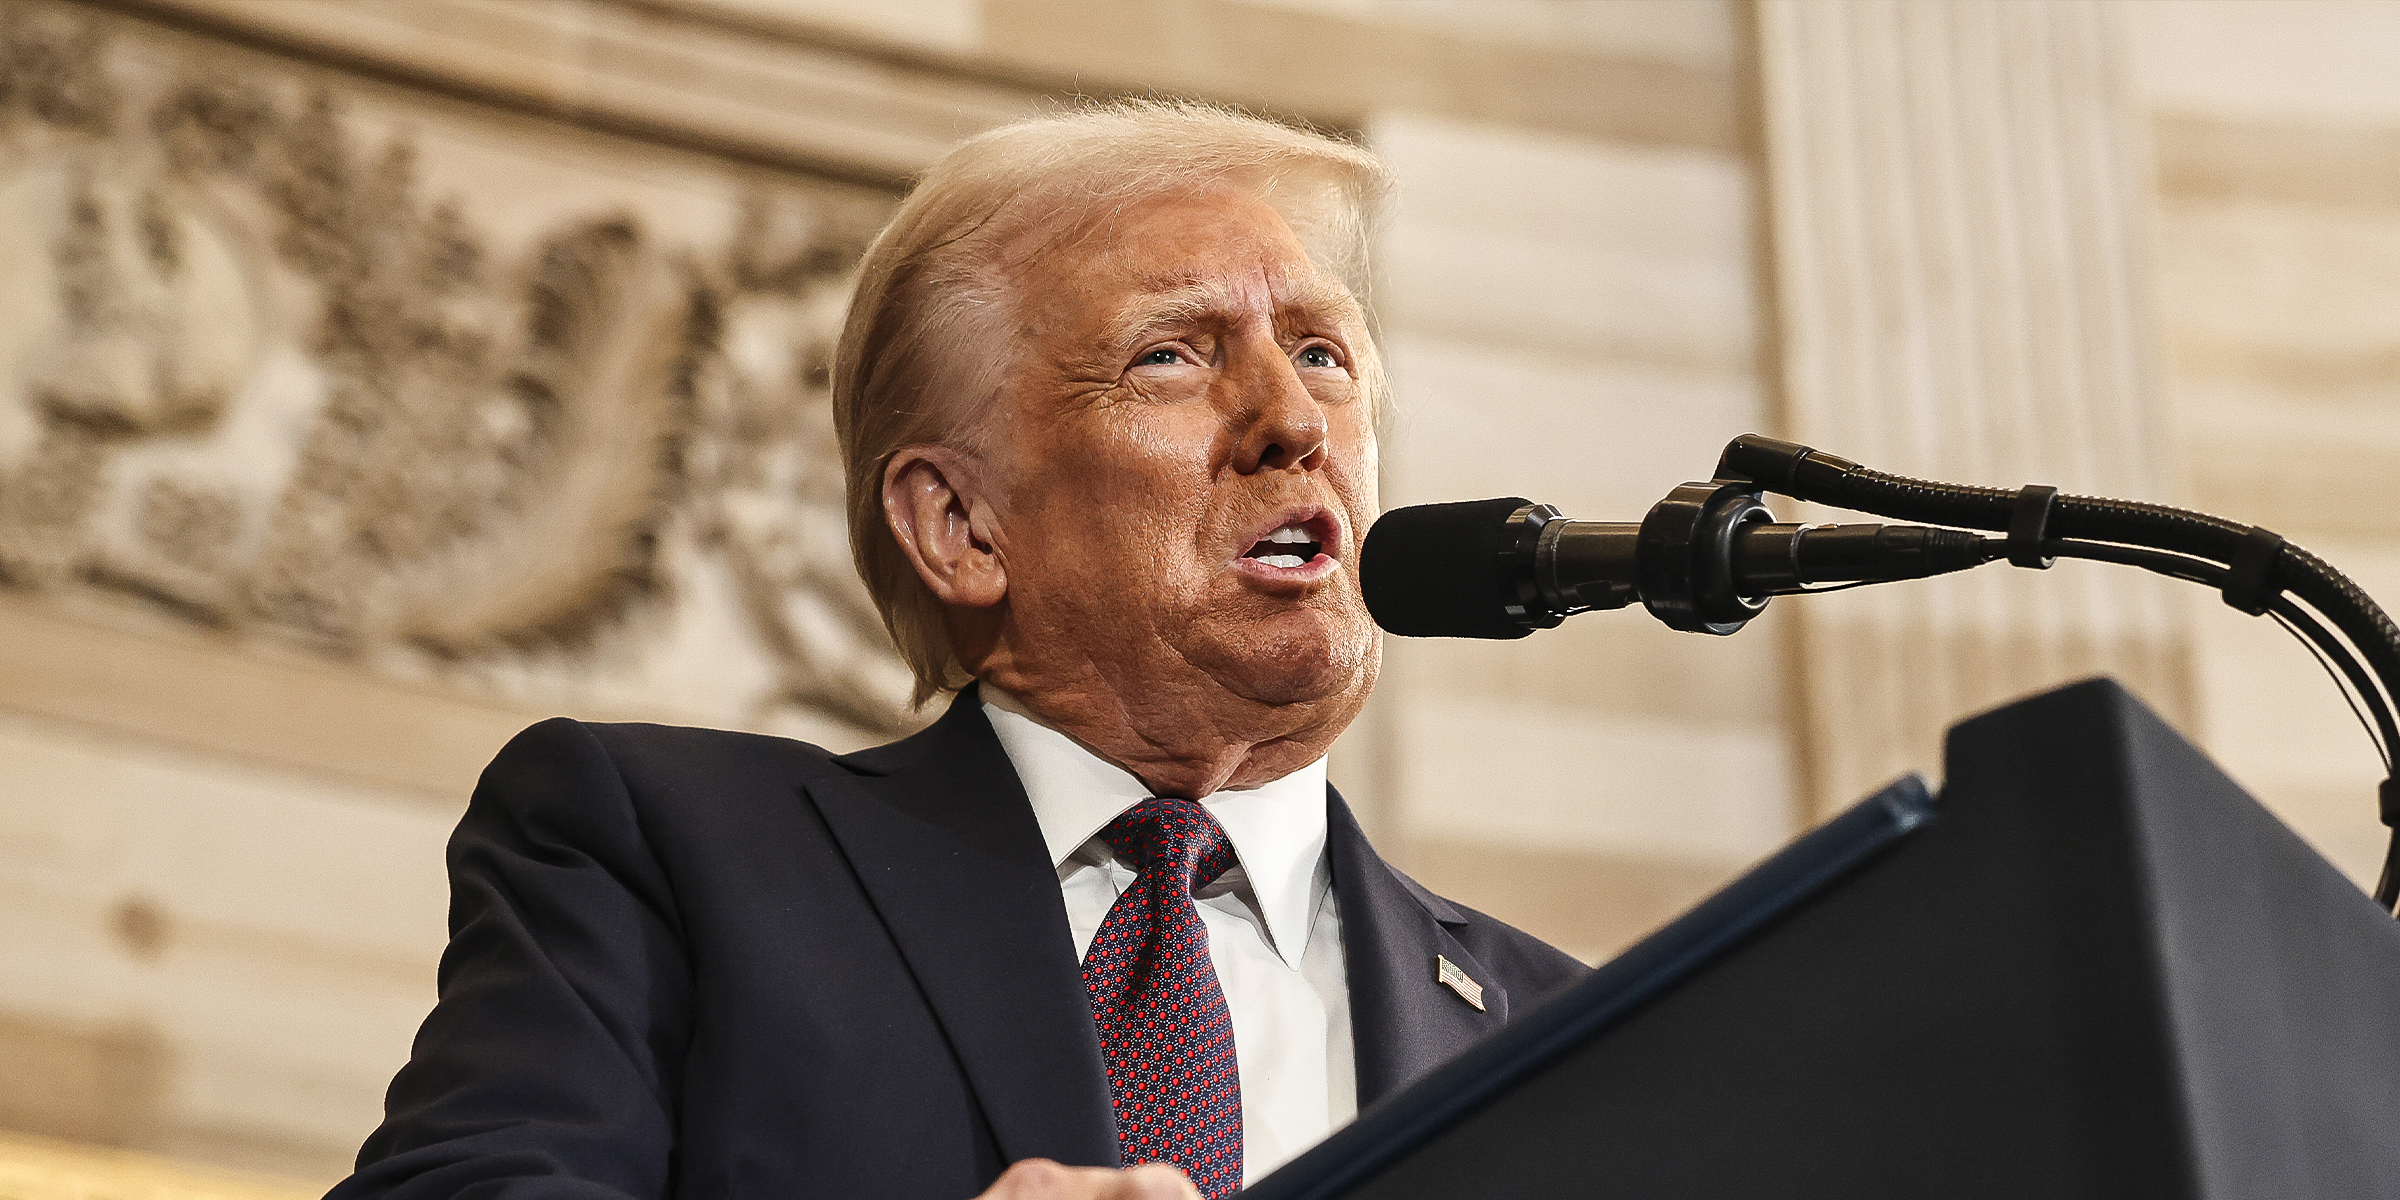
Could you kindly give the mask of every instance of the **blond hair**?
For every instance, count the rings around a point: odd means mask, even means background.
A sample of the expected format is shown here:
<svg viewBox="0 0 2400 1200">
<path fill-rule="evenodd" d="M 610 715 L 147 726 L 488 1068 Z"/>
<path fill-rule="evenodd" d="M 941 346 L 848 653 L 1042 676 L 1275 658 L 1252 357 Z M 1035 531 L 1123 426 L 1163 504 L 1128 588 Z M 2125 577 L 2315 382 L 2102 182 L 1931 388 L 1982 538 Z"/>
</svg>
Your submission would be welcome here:
<svg viewBox="0 0 2400 1200">
<path fill-rule="evenodd" d="M 1318 266 L 1340 279 L 1363 304 L 1367 294 L 1369 222 L 1390 182 L 1386 166 L 1356 145 L 1212 106 L 1181 102 L 1124 101 L 1006 125 L 968 140 L 930 168 L 864 256 L 832 370 L 833 419 L 844 463 L 848 522 L 854 560 L 900 656 L 915 675 L 914 705 L 970 682 L 953 646 L 946 607 L 921 580 L 887 524 L 882 498 L 884 472 L 895 451 L 929 443 L 977 450 L 1004 378 L 1006 337 L 1016 295 L 998 249 L 1028 231 L 1070 227 L 1107 206 L 1228 185 L 1249 190 L 1278 211 Z M 1384 384 L 1379 361 L 1368 346 L 1361 356 L 1362 380 L 1381 413 Z"/>
</svg>

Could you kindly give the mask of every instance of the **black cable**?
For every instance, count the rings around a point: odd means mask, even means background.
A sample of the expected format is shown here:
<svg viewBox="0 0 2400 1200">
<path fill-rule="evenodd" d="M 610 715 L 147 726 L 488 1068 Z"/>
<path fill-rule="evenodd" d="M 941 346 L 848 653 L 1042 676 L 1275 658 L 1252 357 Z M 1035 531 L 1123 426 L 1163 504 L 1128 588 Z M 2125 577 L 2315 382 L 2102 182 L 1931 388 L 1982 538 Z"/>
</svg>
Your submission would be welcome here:
<svg viewBox="0 0 2400 1200">
<path fill-rule="evenodd" d="M 2382 689 L 2337 636 L 2282 594 L 2275 594 L 2264 610 L 2309 648 L 2343 693 L 2344 699 L 2367 732 L 2387 773 L 2379 791 L 2379 810 L 2391 832 L 2373 896 L 2386 913 L 2400 907 L 2400 824 L 2394 823 L 2391 809 L 2395 788 L 2400 788 L 2400 774 L 2394 773 L 2395 753 L 2400 751 L 2400 734 Z M 2190 556 L 2104 543 L 2073 540 L 2044 541 L 2043 553 L 2131 565 L 2212 587 L 2221 587 L 2231 568 Z M 2355 590 L 2355 585 L 2305 551 L 2286 543 L 2283 548 L 2322 568 L 2323 573 Z M 2359 596 L 2377 617 L 2382 612 L 2359 591 Z M 2372 714 L 2372 722 L 2360 709 L 2361 700 Z M 2346 678 L 2349 688 L 2339 687 Z"/>
<path fill-rule="evenodd" d="M 2300 642 L 2340 691 L 2349 709 L 2374 741 L 2388 774 L 2393 766 L 2390 746 L 2380 738 L 2374 725 L 2351 691 L 2359 682 L 2355 674 L 2345 678 L 2345 671 L 2354 668 L 2356 664 L 2346 662 L 2340 670 L 2314 640 L 2284 612 L 2271 607 L 2266 615 L 2273 618 L 2278 626 Z"/>
<path fill-rule="evenodd" d="M 2336 664 L 2351 686 L 2343 693 L 2355 716 L 2359 714 L 2358 702 L 2350 700 L 2353 691 L 2372 713 L 2372 723 L 2360 715 L 2387 773 L 2379 792 L 2379 810 L 2392 830 L 2373 896 L 2386 913 L 2400 907 L 2400 825 L 2391 821 L 2390 799 L 2400 776 L 2393 773 L 2395 751 L 2400 751 L 2400 734 L 2382 690 L 2341 640 L 2282 594 L 2271 598 L 2266 610 L 2314 651 L 2321 665 Z M 2208 586 L 2221 586 L 2229 568 L 2190 556 L 2126 546 L 2075 540 L 2054 540 L 2043 543 L 2043 552 L 2060 557 L 2076 557 L 2131 565 Z M 2347 584 L 2348 580 L 2326 565 L 2323 572 Z M 2297 546 L 2284 548 L 2314 560 Z"/>
<path fill-rule="evenodd" d="M 2375 896 L 2388 912 L 2400 906 L 2400 776 L 2388 773 L 2400 748 L 2386 696 L 2400 698 L 2400 627 L 2364 590 L 2323 560 L 2263 529 L 2172 506 L 2094 497 L 2046 496 L 2040 528 L 2054 538 L 2077 542 L 2082 552 L 2062 555 L 2125 563 L 2216 586 L 2229 604 L 2254 615 L 2273 610 L 2339 665 L 2371 712 L 2387 774 L 2379 790 L 2378 816 L 2394 831 Z M 1716 472 L 1718 479 L 1744 479 L 1781 494 L 1911 522 L 2006 532 L 2023 517 L 2027 490 L 1945 484 L 1883 473 L 1811 448 L 1759 435 L 1742 435 L 1728 444 Z M 2282 601 L 2286 592 L 2338 628 L 2349 649 L 2294 605 Z M 2141 550 L 2114 547 L 2099 553 L 2101 543 L 2126 543 Z"/>
<path fill-rule="evenodd" d="M 1753 434 L 1730 441 L 1716 471 L 1720 478 L 1743 478 L 1782 494 L 1902 520 L 2002 532 L 2008 530 L 2019 513 L 2024 490 L 1956 485 L 1883 473 L 1808 447 Z M 2051 537 L 2131 544 L 2226 564 L 2242 560 L 2244 543 L 2253 540 L 2254 528 L 2214 516 L 2169 506 L 2096 497 L 2058 495 L 2050 499 L 2042 526 Z M 2283 590 L 2294 594 L 2341 630 L 2387 688 L 2400 694 L 2400 627 L 2356 584 L 2303 548 L 2285 543 L 2266 562 L 2266 586 L 2248 599 L 2261 600 Z"/>
<path fill-rule="evenodd" d="M 1892 580 L 1869 579 L 1822 585 L 1804 585 L 1794 591 L 1776 593 L 1780 595 L 1821 595 L 1889 582 L 1897 582 Z"/>
<path fill-rule="evenodd" d="M 2383 693 L 2357 658 L 2325 625 L 2280 594 L 2264 610 L 2286 632 L 2298 639 L 2329 677 L 2365 733 L 2388 774 L 2393 770 L 2395 749 L 2400 747 L 2400 725 Z M 2076 558 L 2138 567 L 2166 576 L 2215 588 L 2222 586 L 2230 568 L 2188 555 L 2077 539 L 2044 539 L 2038 544 L 2041 556 Z M 1815 595 L 1848 590 L 1884 581 L 1864 580 L 1801 590 L 1790 594 Z M 1994 561 L 2005 551 L 2003 539 L 1991 539 Z"/>
<path fill-rule="evenodd" d="M 2222 564 L 2233 562 L 2253 528 L 2207 514 L 2161 505 L 2094 497 L 2057 495 L 2047 528 L 2056 538 L 2131 544 Z M 1792 494 L 1897 519 L 2005 531 L 2015 513 L 2018 490 L 1944 484 L 1890 475 L 1854 466 L 1829 480 L 1796 485 Z M 2305 549 L 2286 542 L 2275 555 L 2269 573 L 2270 591 L 2289 591 L 2340 628 L 2388 690 L 2400 691 L 2400 627 L 2355 583 Z M 2222 587 L 2224 575 L 2220 565 L 2214 586 Z"/>
<path fill-rule="evenodd" d="M 2269 604 L 2268 613 L 2305 645 L 2333 679 L 2366 732 L 2388 774 L 2393 767 L 2395 747 L 2400 747 L 2400 724 L 2373 678 L 2334 633 L 2286 597 L 2278 596 Z M 2212 587 L 2220 586 L 2227 567 L 2188 556 L 2082 540 L 2053 540 L 2042 543 L 2044 554 L 2137 566 L 2167 576 Z"/>
<path fill-rule="evenodd" d="M 2042 553 L 2049 556 L 2075 558 L 2134 566 L 2167 576 L 2212 587 L 2217 586 L 2225 570 L 2224 566 L 2184 554 L 2078 539 L 2051 539 L 2042 543 Z"/>
</svg>

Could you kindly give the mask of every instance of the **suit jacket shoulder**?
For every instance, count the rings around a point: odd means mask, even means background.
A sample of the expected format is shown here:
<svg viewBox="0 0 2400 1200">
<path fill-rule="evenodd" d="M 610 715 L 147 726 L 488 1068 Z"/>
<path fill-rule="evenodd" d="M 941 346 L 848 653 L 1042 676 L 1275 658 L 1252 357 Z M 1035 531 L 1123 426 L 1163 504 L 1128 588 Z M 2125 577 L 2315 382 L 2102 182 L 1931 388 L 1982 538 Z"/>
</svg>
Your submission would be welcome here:
<svg viewBox="0 0 2400 1200">
<path fill-rule="evenodd" d="M 898 841 L 844 840 L 893 807 L 821 749 L 781 739 L 706 730 L 550 720 L 520 733 L 487 768 L 448 851 L 453 900 L 438 1001 L 388 1094 L 385 1118 L 335 1197 L 659 1197 L 675 1193 L 847 1197 L 867 1195 L 956 1199 L 979 1192 L 1017 1152 L 984 1116 L 988 1103 L 930 993 L 959 986 L 937 970 L 927 979 L 904 948 L 907 914 L 886 914 L 865 879 L 941 860 L 943 847 L 903 823 Z M 962 781 L 951 797 L 960 809 L 1006 808 L 1009 783 Z M 1091 1162 L 1093 1146 L 1114 1158 L 1113 1131 L 1102 1108 L 1098 1128 L 1050 1156 Z M 1061 913 L 1054 955 L 1071 974 L 1073 953 Z M 953 913 L 969 937 L 984 909 Z M 1014 944 L 1041 948 L 1036 931 Z"/>
<path fill-rule="evenodd" d="M 1506 1022 L 1513 1010 L 1536 1003 L 1587 973 L 1585 965 L 1520 930 L 1437 896 L 1375 854 L 1338 791 L 1329 795 L 1327 847 L 1340 911 L 1351 1002 L 1358 1095 L 1362 1110 L 1428 1073 Z M 1440 964 L 1446 960 L 1476 986 L 1470 989 L 1443 982 Z"/>
<path fill-rule="evenodd" d="M 1435 894 L 1396 868 L 1390 868 L 1403 887 L 1430 906 L 1455 914 L 1452 924 L 1458 938 L 1468 950 L 1516 985 L 1512 990 L 1512 1012 L 1520 1012 L 1589 974 L 1592 967 L 1526 932 L 1475 909 Z"/>
</svg>

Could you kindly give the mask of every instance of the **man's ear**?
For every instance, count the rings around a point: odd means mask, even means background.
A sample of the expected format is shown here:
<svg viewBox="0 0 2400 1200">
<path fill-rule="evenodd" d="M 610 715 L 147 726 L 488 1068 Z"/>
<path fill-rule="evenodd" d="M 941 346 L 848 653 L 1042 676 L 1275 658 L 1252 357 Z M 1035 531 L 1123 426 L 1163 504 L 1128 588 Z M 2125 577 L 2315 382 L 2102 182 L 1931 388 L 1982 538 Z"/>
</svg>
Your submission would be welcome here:
<svg viewBox="0 0 2400 1200">
<path fill-rule="evenodd" d="M 980 466 L 954 448 L 925 445 L 901 448 L 886 463 L 881 497 L 887 523 L 922 580 L 945 604 L 988 609 L 1004 600 L 1007 588 L 1005 569 L 992 539 L 992 508 L 983 492 Z"/>
</svg>

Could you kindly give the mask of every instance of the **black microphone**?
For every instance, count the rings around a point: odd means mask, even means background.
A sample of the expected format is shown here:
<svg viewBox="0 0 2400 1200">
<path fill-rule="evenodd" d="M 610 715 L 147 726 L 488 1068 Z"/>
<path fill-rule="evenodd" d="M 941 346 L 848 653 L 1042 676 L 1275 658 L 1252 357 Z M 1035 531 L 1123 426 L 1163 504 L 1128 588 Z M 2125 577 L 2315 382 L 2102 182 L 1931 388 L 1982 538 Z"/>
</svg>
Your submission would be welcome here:
<svg viewBox="0 0 2400 1200">
<path fill-rule="evenodd" d="M 1774 522 L 1748 482 L 1720 480 L 1678 487 L 1639 523 L 1580 521 L 1519 497 L 1407 507 L 1387 513 L 1373 525 L 1360 553 L 1360 582 L 1370 613 L 1383 629 L 1402 636 L 1512 639 L 1558 624 L 1568 615 L 1641 603 L 1667 625 L 1690 631 L 1730 635 L 1764 608 L 1768 597 L 1809 591 L 1813 585 L 1876 582 L 1928 577 L 1977 566 L 2005 556 L 2005 541 L 1962 530 L 1906 525 L 1806 525 Z"/>
</svg>

